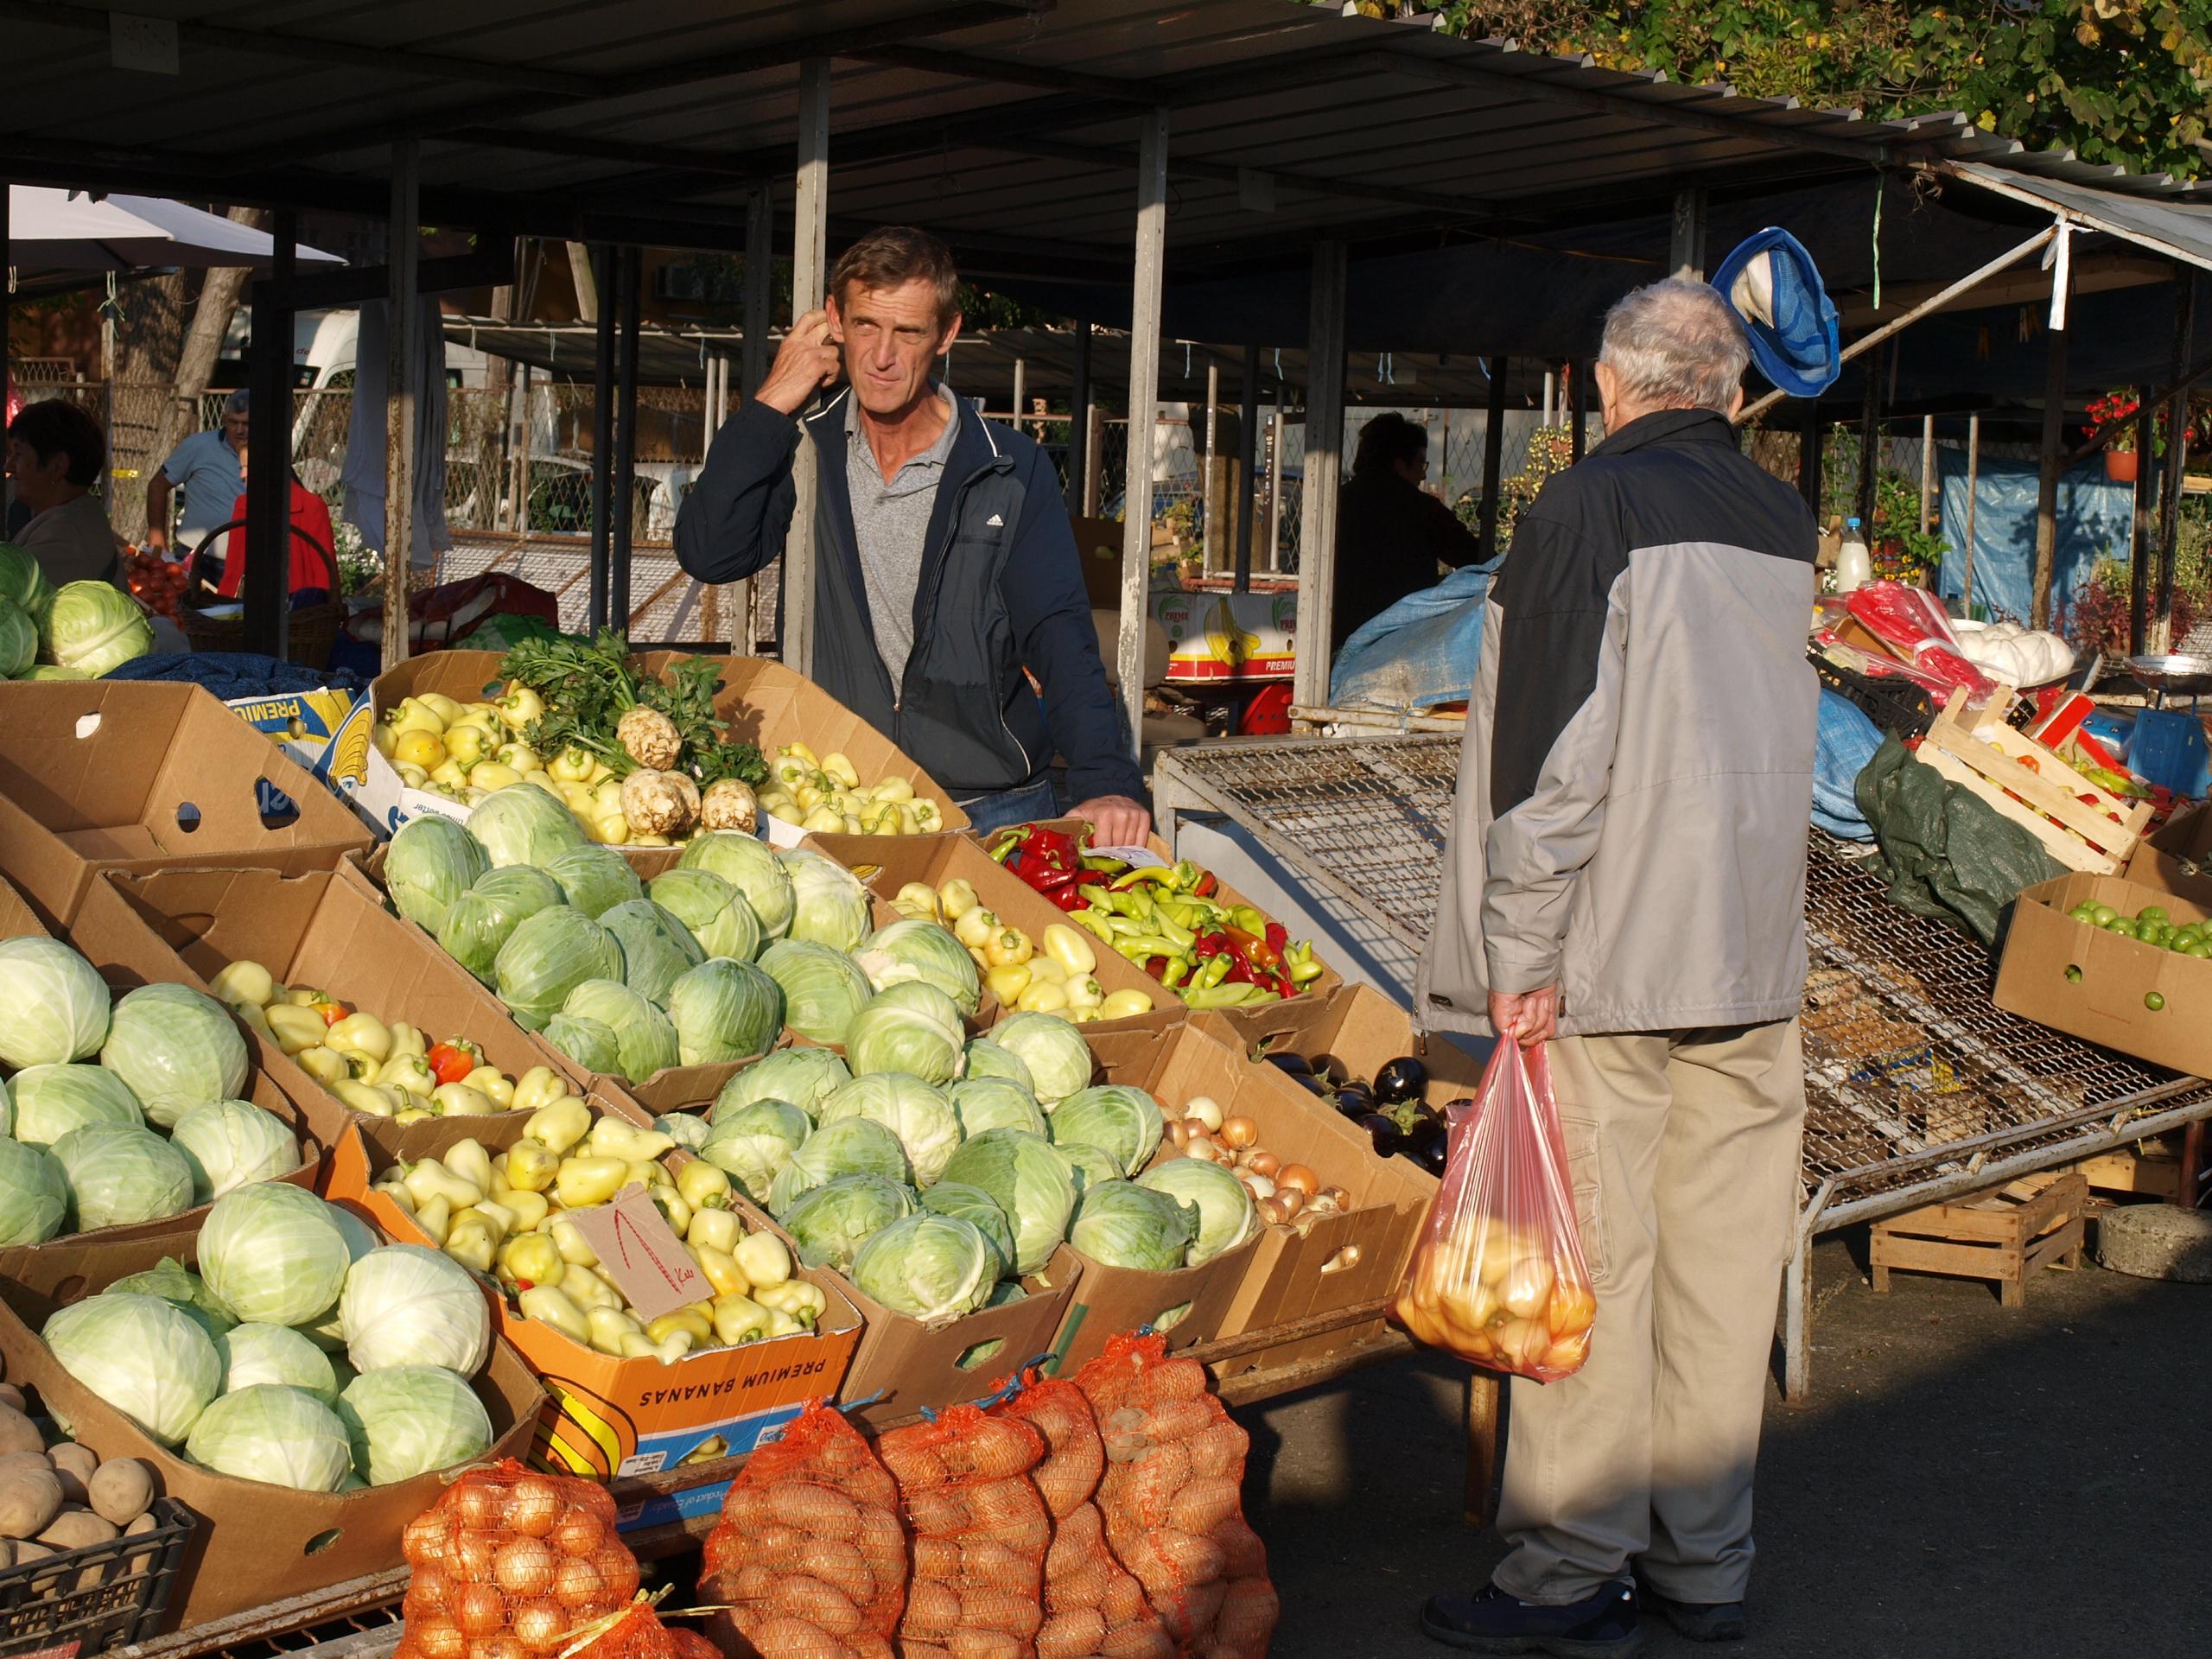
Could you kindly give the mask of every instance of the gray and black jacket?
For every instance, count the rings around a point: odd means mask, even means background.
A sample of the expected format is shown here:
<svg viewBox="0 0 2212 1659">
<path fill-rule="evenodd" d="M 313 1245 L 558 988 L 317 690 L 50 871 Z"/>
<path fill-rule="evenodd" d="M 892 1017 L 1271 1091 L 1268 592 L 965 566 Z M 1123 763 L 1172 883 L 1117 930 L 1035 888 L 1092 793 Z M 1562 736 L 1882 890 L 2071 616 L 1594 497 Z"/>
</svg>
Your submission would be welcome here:
<svg viewBox="0 0 2212 1659">
<path fill-rule="evenodd" d="M 847 477 L 847 415 L 843 391 L 801 423 L 760 403 L 744 403 L 715 435 L 696 484 L 679 511 L 673 537 L 681 568 L 702 582 L 732 582 L 760 570 L 782 553 L 796 503 L 791 469 L 804 424 L 818 459 L 813 676 L 827 692 L 883 732 L 958 799 L 1014 789 L 1043 779 L 1056 750 L 1066 760 L 1069 795 L 1078 801 L 1113 793 L 1144 799 L 1143 780 L 1106 681 L 1072 532 L 1054 469 L 1028 437 L 985 422 L 963 399 L 954 399 L 959 426 L 933 504 L 914 603 L 914 647 L 895 689 L 876 645 L 855 537 Z M 1023 670 L 1035 674 L 1044 696 L 1033 690 Z"/>
<path fill-rule="evenodd" d="M 1740 454 L 1730 423 L 1710 410 L 1668 410 L 1633 421 L 1549 484 L 1522 520 L 1488 602 L 1439 909 L 1418 976 L 1416 1007 L 1422 1026 L 1490 1035 L 1486 995 L 1561 987 L 1560 1031 L 1569 1034 L 1666 1031 L 1765 1023 L 1797 1014 L 1807 972 L 1803 902 L 1818 690 L 1804 652 L 1815 590 L 1815 523 L 1800 497 Z"/>
</svg>

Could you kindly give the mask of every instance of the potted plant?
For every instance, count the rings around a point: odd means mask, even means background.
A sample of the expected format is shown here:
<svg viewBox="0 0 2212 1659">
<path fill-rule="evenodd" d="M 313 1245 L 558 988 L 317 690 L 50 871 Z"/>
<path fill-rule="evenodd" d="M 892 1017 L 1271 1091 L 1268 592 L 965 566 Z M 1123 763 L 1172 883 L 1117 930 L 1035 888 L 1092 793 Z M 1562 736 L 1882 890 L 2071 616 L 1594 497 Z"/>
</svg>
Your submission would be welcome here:
<svg viewBox="0 0 2212 1659">
<path fill-rule="evenodd" d="M 2133 482 L 2138 477 L 2140 459 L 2137 453 L 2135 419 L 2140 402 L 2129 389 L 2115 389 L 2103 397 L 2092 400 L 2088 406 L 2091 437 L 2104 441 L 2103 455 L 2107 478 L 2117 482 Z"/>
</svg>

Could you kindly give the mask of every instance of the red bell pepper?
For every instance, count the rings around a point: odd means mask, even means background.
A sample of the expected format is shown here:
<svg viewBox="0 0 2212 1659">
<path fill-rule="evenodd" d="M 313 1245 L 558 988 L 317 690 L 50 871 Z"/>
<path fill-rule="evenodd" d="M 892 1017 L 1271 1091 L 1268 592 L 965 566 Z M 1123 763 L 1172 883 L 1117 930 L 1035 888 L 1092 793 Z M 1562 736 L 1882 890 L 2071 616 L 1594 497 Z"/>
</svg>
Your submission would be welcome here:
<svg viewBox="0 0 2212 1659">
<path fill-rule="evenodd" d="M 426 1058 L 429 1068 L 440 1084 L 461 1082 L 474 1070 L 479 1063 L 479 1056 L 468 1046 L 449 1040 L 438 1043 L 429 1050 Z"/>
</svg>

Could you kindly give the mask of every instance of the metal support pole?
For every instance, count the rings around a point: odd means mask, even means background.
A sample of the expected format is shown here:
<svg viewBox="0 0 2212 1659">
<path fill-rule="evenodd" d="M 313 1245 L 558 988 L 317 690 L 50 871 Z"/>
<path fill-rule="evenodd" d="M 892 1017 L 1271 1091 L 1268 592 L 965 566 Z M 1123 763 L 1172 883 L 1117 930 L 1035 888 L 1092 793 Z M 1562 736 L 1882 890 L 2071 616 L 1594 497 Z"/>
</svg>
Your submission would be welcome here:
<svg viewBox="0 0 2212 1659">
<path fill-rule="evenodd" d="M 794 317 L 823 306 L 826 276 L 826 223 L 829 167 L 830 62 L 825 58 L 806 59 L 801 67 L 793 248 L 792 302 Z M 817 461 L 811 444 L 802 442 L 794 458 L 795 503 L 785 544 L 779 604 L 782 619 L 779 631 L 782 660 L 802 675 L 810 677 L 812 663 L 817 505 L 818 492 Z"/>
<path fill-rule="evenodd" d="M 1294 658 L 1294 701 L 1306 709 L 1327 707 L 1332 661 L 1337 517 L 1342 466 L 1347 251 L 1344 242 L 1332 240 L 1319 243 L 1314 249 L 1308 342 L 1308 381 L 1303 461 L 1302 503 Z"/>
<path fill-rule="evenodd" d="M 1930 505 L 1934 492 L 1936 445 L 1934 416 L 1923 416 L 1923 447 L 1917 530 L 1923 534 L 1929 530 Z"/>
<path fill-rule="evenodd" d="M 2058 327 L 2049 332 L 2041 438 L 2031 624 L 2037 630 L 2049 626 L 2056 537 L 2056 493 L 2062 462 L 2062 444 L 2067 379 L 2068 330 Z"/>
<path fill-rule="evenodd" d="M 616 448 L 613 469 L 609 612 L 614 625 L 627 636 L 632 627 L 630 599 L 634 531 L 634 494 L 639 337 L 639 290 L 641 277 L 641 251 L 633 245 L 620 250 L 616 286 L 616 305 L 620 331 L 616 418 Z"/>
<path fill-rule="evenodd" d="M 1704 279 L 1707 218 L 1707 192 L 1701 188 L 1689 188 L 1678 192 L 1674 203 L 1670 245 L 1669 268 L 1675 276 L 1699 282 Z"/>
<path fill-rule="evenodd" d="M 1090 423 L 1091 327 L 1088 320 L 1077 318 L 1074 326 L 1073 357 L 1066 456 L 1067 479 L 1065 498 L 1071 512 L 1085 514 L 1090 472 L 1089 435 Z"/>
<path fill-rule="evenodd" d="M 1271 410 L 1268 456 L 1268 569 L 1271 575 L 1280 573 L 1283 453 L 1286 428 L 1280 386 Z"/>
<path fill-rule="evenodd" d="M 1585 385 L 1588 365 L 1585 360 L 1575 360 L 1570 364 L 1568 372 L 1569 420 L 1571 435 L 1571 460 L 1579 462 L 1586 452 L 1586 408 Z"/>
<path fill-rule="evenodd" d="M 1860 427 L 1860 446 L 1855 510 L 1870 549 L 1874 543 L 1874 514 L 1880 444 L 1881 403 L 1881 354 L 1879 349 L 1868 356 L 1863 366 L 1865 385 Z"/>
<path fill-rule="evenodd" d="M 603 302 L 598 306 L 594 327 L 594 442 L 591 466 L 591 525 L 589 551 L 588 626 L 594 633 L 609 625 L 611 507 L 617 305 Z M 594 245 L 589 251 L 594 283 L 603 301 L 612 300 L 613 286 L 613 251 L 605 245 Z"/>
<path fill-rule="evenodd" d="M 1202 506 L 1201 569 L 1211 575 L 1218 567 L 1222 543 L 1217 509 L 1218 496 L 1218 435 L 1219 370 L 1217 363 L 1210 361 L 1207 366 L 1204 458 L 1201 475 Z"/>
<path fill-rule="evenodd" d="M 1094 397 L 1085 403 L 1084 415 L 1084 481 L 1081 507 L 1083 516 L 1096 518 L 1099 514 L 1103 486 L 1104 423 L 1101 417 L 1096 401 Z"/>
<path fill-rule="evenodd" d="M 1548 369 L 1543 375 L 1541 403 L 1541 425 L 1548 429 L 1556 424 L 1556 377 L 1554 372 Z"/>
<path fill-rule="evenodd" d="M 1969 415 L 1963 540 L 1965 543 L 1962 563 L 1962 605 L 1966 617 L 1972 619 L 1974 553 L 1976 528 L 1980 434 L 1979 412 Z"/>
<path fill-rule="evenodd" d="M 2149 397 L 2139 398 L 2135 421 L 2138 468 L 2133 492 L 2130 549 L 2129 655 L 2145 655 L 2153 586 L 2152 530 L 2164 473 L 2152 465 L 2156 410 Z"/>
<path fill-rule="evenodd" d="M 282 296 L 293 280 L 297 236 L 296 213 L 279 208 L 271 218 L 273 248 L 269 278 L 252 286 L 250 383 L 252 407 L 264 414 L 250 427 L 247 521 L 243 543 L 252 550 L 243 587 L 246 649 L 281 659 L 287 658 L 292 541 L 290 518 L 291 379 L 293 313 Z"/>
<path fill-rule="evenodd" d="M 1805 401 L 1799 444 L 1797 488 L 1817 522 L 1820 518 L 1822 503 L 1823 464 L 1821 422 L 1817 397 Z"/>
<path fill-rule="evenodd" d="M 1027 414 L 1027 391 L 1026 359 L 1017 356 L 1013 365 L 1013 381 L 1010 423 L 1017 432 L 1025 430 L 1023 423 Z"/>
<path fill-rule="evenodd" d="M 1487 395 L 1479 516 L 1479 538 L 1482 559 L 1487 561 L 1496 553 L 1498 531 L 1508 359 L 1501 355 L 1487 359 Z"/>
<path fill-rule="evenodd" d="M 510 527 L 527 537 L 531 530 L 531 508 L 534 416 L 533 366 L 526 362 L 518 365 L 517 391 L 519 410 L 515 442 L 515 477 L 513 487 L 513 505 L 510 516 Z"/>
<path fill-rule="evenodd" d="M 1166 107 L 1153 107 L 1141 118 L 1129 364 L 1122 575 L 1116 661 L 1118 680 L 1132 748 L 1141 759 L 1145 632 L 1148 617 L 1151 543 L 1166 241 L 1169 116 Z"/>
<path fill-rule="evenodd" d="M 410 648 L 408 582 L 410 565 L 414 450 L 417 262 L 420 245 L 419 143 L 412 139 L 395 141 L 391 146 L 387 296 L 390 313 L 387 339 L 385 580 L 382 663 L 387 669 L 405 659 Z"/>
<path fill-rule="evenodd" d="M 2171 630 L 2174 582 L 2179 516 L 2188 443 L 2188 394 L 2178 389 L 2171 396 L 2167 414 L 2168 438 L 2158 562 L 2148 648 L 2161 654 L 2172 651 Z M 2191 353 L 2196 276 L 2194 266 L 2177 266 L 2176 282 L 2176 315 L 2172 382 L 2179 386 Z"/>
<path fill-rule="evenodd" d="M 1246 346 L 1243 365 L 1236 454 L 1236 505 L 1234 518 L 1234 589 L 1240 593 L 1249 591 L 1255 499 L 1254 484 L 1257 460 L 1259 348 L 1255 343 Z"/>
<path fill-rule="evenodd" d="M 764 187 L 753 192 L 748 202 L 743 292 L 744 315 L 739 379 L 743 397 L 750 399 L 766 377 L 771 359 L 769 351 L 773 289 L 774 245 L 773 198 Z M 733 654 L 751 656 L 756 649 L 753 579 L 747 576 L 729 586 L 728 639 Z M 723 357 L 712 431 L 717 433 L 728 417 L 731 362 Z"/>
</svg>

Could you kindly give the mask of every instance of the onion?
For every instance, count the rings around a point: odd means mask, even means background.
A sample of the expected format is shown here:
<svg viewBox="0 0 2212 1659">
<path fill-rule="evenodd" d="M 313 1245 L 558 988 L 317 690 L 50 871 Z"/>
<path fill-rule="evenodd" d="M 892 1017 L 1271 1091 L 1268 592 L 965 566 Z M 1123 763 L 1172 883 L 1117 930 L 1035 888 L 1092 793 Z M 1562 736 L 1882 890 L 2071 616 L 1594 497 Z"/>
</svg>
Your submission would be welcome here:
<svg viewBox="0 0 2212 1659">
<path fill-rule="evenodd" d="M 491 1579 L 500 1542 L 499 1535 L 482 1531 L 463 1530 L 456 1535 L 449 1570 L 466 1581 L 474 1583 L 486 1582 Z"/>
<path fill-rule="evenodd" d="M 1222 1162 L 1218 1149 L 1211 1141 L 1198 1135 L 1192 1135 L 1183 1148 L 1185 1157 L 1208 1162 Z"/>
<path fill-rule="evenodd" d="M 452 1533 L 444 1517 L 434 1511 L 424 1513 L 408 1522 L 403 1533 L 403 1556 L 410 1564 L 417 1567 L 443 1564 L 451 1554 Z"/>
<path fill-rule="evenodd" d="M 1199 1118 L 1210 1131 L 1221 1129 L 1224 1123 L 1224 1113 L 1218 1103 L 1208 1096 L 1199 1096 L 1192 1098 L 1185 1106 L 1185 1116 Z"/>
<path fill-rule="evenodd" d="M 553 1529 L 550 1541 L 563 1554 L 588 1557 L 595 1554 L 606 1541 L 606 1529 L 596 1517 L 571 1510 Z"/>
<path fill-rule="evenodd" d="M 1185 1126 L 1187 1120 L 1171 1122 L 1166 1128 L 1166 1137 L 1170 1146 L 1179 1152 L 1184 1149 L 1188 1135 L 1188 1131 Z"/>
<path fill-rule="evenodd" d="M 1295 1219 L 1304 1207 L 1306 1197 L 1302 1191 L 1294 1187 L 1286 1187 L 1278 1184 L 1270 1201 L 1281 1208 L 1286 1221 Z"/>
<path fill-rule="evenodd" d="M 559 1559 L 552 1548 L 540 1540 L 524 1537 L 513 1539 L 500 1549 L 494 1563 L 493 1579 L 501 1589 L 518 1599 L 542 1598 L 551 1591 Z"/>
<path fill-rule="evenodd" d="M 1239 1176 L 1256 1200 L 1272 1198 L 1275 1191 L 1274 1184 L 1267 1178 L 1248 1170 Z"/>
<path fill-rule="evenodd" d="M 506 1621 L 506 1601 L 496 1586 L 487 1584 L 472 1584 L 463 1586 L 453 1599 L 452 1619 L 460 1634 L 473 1639 L 484 1637 L 505 1628 Z"/>
<path fill-rule="evenodd" d="M 527 1650 L 512 1632 L 503 1630 L 469 1646 L 468 1659 L 528 1659 Z"/>
<path fill-rule="evenodd" d="M 1330 1185 L 1321 1188 L 1315 1196 L 1330 1201 L 1340 1208 L 1349 1208 L 1351 1202 L 1351 1198 L 1347 1189 L 1337 1185 Z"/>
<path fill-rule="evenodd" d="M 534 1654 L 549 1652 L 559 1646 L 569 1627 L 570 1618 L 557 1605 L 547 1599 L 528 1601 L 516 1607 L 512 1623 L 512 1632 L 524 1648 Z"/>
<path fill-rule="evenodd" d="M 514 1485 L 509 1500 L 506 1523 L 511 1530 L 526 1536 L 543 1537 L 551 1533 L 560 1519 L 564 1506 L 560 1491 L 550 1480 L 540 1476 L 525 1476 Z"/>
<path fill-rule="evenodd" d="M 1277 1198 L 1271 1196 L 1257 1200 L 1254 1207 L 1262 1225 L 1278 1225 L 1288 1219 Z"/>
<path fill-rule="evenodd" d="M 462 1485 L 458 1491 L 456 1512 L 461 1523 L 465 1528 L 480 1529 L 488 1529 L 503 1524 L 506 1503 L 505 1495 L 501 1490 L 485 1482 L 479 1481 Z"/>
<path fill-rule="evenodd" d="M 639 1576 L 638 1564 L 627 1548 L 617 1541 L 610 1541 L 593 1558 L 593 1562 L 605 1586 L 609 1605 L 627 1604 L 636 1592 Z"/>
<path fill-rule="evenodd" d="M 593 1560 L 566 1556 L 561 1560 L 553 1581 L 553 1593 L 563 1606 L 574 1611 L 590 1606 L 605 1595 L 605 1582 Z"/>
<path fill-rule="evenodd" d="M 1316 1196 L 1319 1189 L 1317 1176 L 1308 1166 L 1295 1162 L 1282 1165 L 1274 1175 L 1278 1189 L 1294 1188 L 1309 1198 Z"/>
<path fill-rule="evenodd" d="M 1356 1243 L 1345 1246 L 1331 1257 L 1320 1270 L 1324 1274 L 1349 1269 L 1357 1265 L 1361 1258 L 1361 1249 Z"/>
<path fill-rule="evenodd" d="M 1281 1160 L 1275 1154 L 1264 1150 L 1254 1149 L 1245 1161 L 1246 1166 L 1258 1175 L 1274 1180 L 1281 1166 Z"/>
<path fill-rule="evenodd" d="M 407 1634 L 415 1648 L 428 1659 L 464 1659 L 468 1642 L 458 1626 L 450 1619 L 440 1615 L 408 1620 Z"/>
<path fill-rule="evenodd" d="M 451 1583 L 442 1568 L 435 1566 L 419 1566 L 411 1569 L 407 1593 L 408 1599 L 423 1611 L 438 1612 L 446 1611 Z"/>
<path fill-rule="evenodd" d="M 1225 1117 L 1222 1122 L 1219 1133 L 1223 1142 L 1232 1148 L 1252 1146 L 1257 1141 L 1258 1128 L 1255 1120 L 1247 1116 L 1239 1115 Z"/>
</svg>

